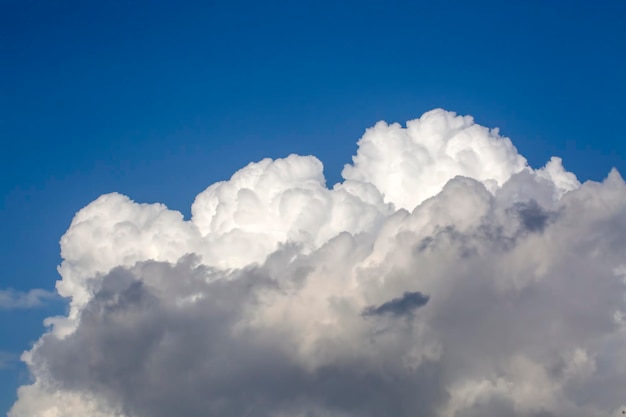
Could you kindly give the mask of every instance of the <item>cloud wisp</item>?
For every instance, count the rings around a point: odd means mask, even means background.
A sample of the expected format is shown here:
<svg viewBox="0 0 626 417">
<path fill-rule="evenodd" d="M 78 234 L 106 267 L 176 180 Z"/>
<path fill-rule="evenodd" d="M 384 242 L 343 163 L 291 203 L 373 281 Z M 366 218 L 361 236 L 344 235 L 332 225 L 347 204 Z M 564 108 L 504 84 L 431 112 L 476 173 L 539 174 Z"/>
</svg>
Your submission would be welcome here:
<svg viewBox="0 0 626 417">
<path fill-rule="evenodd" d="M 227 180 L 211 185 L 194 199 L 191 221 L 161 204 L 139 204 L 120 194 L 105 194 L 78 212 L 61 241 L 63 261 L 56 290 L 71 301 L 68 316 L 47 319 L 50 328 L 24 357 L 34 382 L 20 388 L 9 417 L 205 417 L 209 416 L 310 417 L 503 417 L 587 417 L 622 413 L 626 372 L 626 183 L 614 169 L 603 182 L 580 183 L 555 156 L 541 169 L 530 168 L 509 139 L 464 117 L 438 108 L 403 126 L 381 122 L 365 132 L 352 163 L 343 169 L 344 181 L 327 189 L 320 160 L 308 155 L 250 163 Z"/>
<path fill-rule="evenodd" d="M 3 351 L 0 351 L 0 370 L 8 369 L 12 368 L 15 364 L 17 364 L 19 359 L 19 355 L 16 355 L 12 353 Z"/>
<path fill-rule="evenodd" d="M 6 289 L 4 290 L 0 290 L 0 310 L 37 308 L 43 306 L 52 300 L 59 298 L 56 293 L 40 289 L 33 289 L 26 292 L 19 291 L 12 289 Z"/>
</svg>

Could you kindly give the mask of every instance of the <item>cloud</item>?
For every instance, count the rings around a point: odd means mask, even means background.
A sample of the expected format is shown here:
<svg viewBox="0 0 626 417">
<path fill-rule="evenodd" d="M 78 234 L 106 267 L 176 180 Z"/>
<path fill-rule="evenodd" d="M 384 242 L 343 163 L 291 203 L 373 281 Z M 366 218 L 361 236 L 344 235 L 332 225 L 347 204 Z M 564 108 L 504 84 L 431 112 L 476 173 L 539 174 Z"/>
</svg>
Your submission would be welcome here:
<svg viewBox="0 0 626 417">
<path fill-rule="evenodd" d="M 196 196 L 190 220 L 160 204 L 139 204 L 120 194 L 106 194 L 79 211 L 61 240 L 62 258 L 58 293 L 71 299 L 68 316 L 47 319 L 50 329 L 23 358 L 33 376 L 33 384 L 21 387 L 9 417 L 81 416 L 110 417 L 212 416 L 331 417 L 589 416 L 622 413 L 626 375 L 626 183 L 614 169 L 603 182 L 581 183 L 554 157 L 542 169 L 531 169 L 506 137 L 455 114 L 436 109 L 403 126 L 380 123 L 364 134 L 352 164 L 344 168 L 344 182 L 326 188 L 320 161 L 308 155 L 250 163 L 226 181 L 214 184 Z"/>
<path fill-rule="evenodd" d="M 534 232 L 539 232 L 544 230 L 550 220 L 551 214 L 544 209 L 534 200 L 530 200 L 526 202 L 520 202 L 513 205 L 513 210 L 516 211 L 519 216 L 523 226 L 529 231 Z"/>
<path fill-rule="evenodd" d="M 419 292 L 405 292 L 402 297 L 395 298 L 382 304 L 379 306 L 370 306 L 365 308 L 363 314 L 367 316 L 383 315 L 390 314 L 394 316 L 403 316 L 411 313 L 416 309 L 425 305 L 428 301 L 429 297 L 424 295 Z"/>
<path fill-rule="evenodd" d="M 3 351 L 0 351 L 0 370 L 7 369 L 11 368 L 14 364 L 18 363 L 19 357 L 19 355 L 16 355 L 12 353 Z"/>
<path fill-rule="evenodd" d="M 49 301 L 58 297 L 56 293 L 40 289 L 33 289 L 27 292 L 23 292 L 12 289 L 8 289 L 4 290 L 0 290 L 0 309 L 20 309 L 35 308 L 43 306 Z"/>
</svg>

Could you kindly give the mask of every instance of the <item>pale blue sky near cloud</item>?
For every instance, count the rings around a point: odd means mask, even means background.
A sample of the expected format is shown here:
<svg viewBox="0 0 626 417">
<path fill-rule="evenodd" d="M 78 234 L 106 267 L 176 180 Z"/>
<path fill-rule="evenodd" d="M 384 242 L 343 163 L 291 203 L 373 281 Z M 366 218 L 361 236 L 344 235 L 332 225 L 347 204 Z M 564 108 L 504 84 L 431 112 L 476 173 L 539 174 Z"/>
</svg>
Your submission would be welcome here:
<svg viewBox="0 0 626 417">
<path fill-rule="evenodd" d="M 2 237 L 0 290 L 28 291 L 37 288 L 53 291 L 60 259 L 58 242 L 76 211 L 103 193 L 119 191 L 140 202 L 161 202 L 188 215 L 194 196 L 213 182 L 228 178 L 237 168 L 264 157 L 282 157 L 292 153 L 316 155 L 324 164 L 329 186 L 340 180 L 340 170 L 355 152 L 357 139 L 378 120 L 402 123 L 436 107 L 472 115 L 480 125 L 500 128 L 535 168 L 543 165 L 553 154 L 562 157 L 565 167 L 583 179 L 601 180 L 614 165 L 623 175 L 626 170 L 626 147 L 622 125 L 626 91 L 626 1 L 427 2 L 416 1 L 362 2 L 255 2 L 137 1 L 129 2 L 27 1 L 5 0 L 0 3 L 0 176 Z M 2 358 L 18 355 L 41 335 L 43 318 L 64 312 L 64 303 L 44 296 L 25 308 L 0 308 L 0 353 L 0 411 L 5 411 L 14 400 L 16 387 L 28 379 L 23 367 Z"/>
</svg>

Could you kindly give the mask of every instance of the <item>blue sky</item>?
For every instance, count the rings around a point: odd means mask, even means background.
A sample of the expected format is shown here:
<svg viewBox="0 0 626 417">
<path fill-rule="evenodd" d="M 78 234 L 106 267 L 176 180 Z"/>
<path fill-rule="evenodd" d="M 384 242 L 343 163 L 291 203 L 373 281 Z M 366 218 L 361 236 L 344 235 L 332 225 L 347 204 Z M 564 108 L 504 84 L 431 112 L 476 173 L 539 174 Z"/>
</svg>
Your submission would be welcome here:
<svg viewBox="0 0 626 417">
<path fill-rule="evenodd" d="M 103 193 L 118 191 L 140 202 L 162 202 L 188 216 L 193 197 L 212 182 L 228 178 L 237 168 L 264 157 L 282 157 L 291 153 L 312 154 L 323 160 L 329 184 L 339 181 L 341 168 L 356 151 L 356 140 L 378 120 L 403 122 L 436 107 L 471 115 L 482 125 L 499 128 L 537 168 L 554 155 L 562 156 L 565 166 L 582 180 L 603 178 L 613 166 L 626 173 L 626 146 L 622 127 L 626 90 L 626 1 L 431 2 L 411 1 L 365 2 L 206 2 L 142 1 L 124 2 L 28 1 L 4 0 L 0 14 L 0 175 L 2 235 L 0 289 L 53 289 L 60 260 L 58 242 L 76 211 Z M 41 335 L 43 318 L 64 312 L 65 305 L 58 300 L 36 309 L 0 309 L 0 353 L 17 356 Z M 14 399 L 16 387 L 28 379 L 25 370 L 14 361 L 0 358 L 0 411 L 6 411 Z"/>
</svg>

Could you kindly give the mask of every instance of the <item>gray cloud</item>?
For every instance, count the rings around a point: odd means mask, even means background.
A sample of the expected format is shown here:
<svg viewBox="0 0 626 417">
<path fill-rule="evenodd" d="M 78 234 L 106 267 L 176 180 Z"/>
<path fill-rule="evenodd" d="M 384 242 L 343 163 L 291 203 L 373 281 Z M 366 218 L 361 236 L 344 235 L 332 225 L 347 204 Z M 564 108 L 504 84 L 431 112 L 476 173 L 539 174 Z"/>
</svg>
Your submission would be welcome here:
<svg viewBox="0 0 626 417">
<path fill-rule="evenodd" d="M 366 316 L 384 315 L 389 314 L 395 316 L 403 316 L 411 313 L 418 308 L 424 306 L 429 301 L 429 297 L 419 292 L 405 292 L 401 297 L 395 298 L 378 306 L 369 306 L 364 309 L 363 314 Z"/>
<path fill-rule="evenodd" d="M 505 217 L 477 215 L 471 226 L 437 226 L 428 239 L 419 230 L 395 234 L 383 262 L 353 272 L 362 289 L 344 296 L 325 288 L 338 281 L 347 265 L 360 260 L 372 241 L 343 234 L 306 256 L 295 246 L 286 246 L 273 253 L 264 264 L 228 271 L 204 266 L 198 256 L 185 256 L 176 263 L 149 261 L 130 267 L 118 267 L 100 278 L 74 332 L 62 339 L 49 333 L 32 352 L 32 370 L 45 374 L 62 390 L 100 398 L 112 412 L 134 417 L 198 416 L 425 416 L 541 417 L 567 415 L 582 417 L 588 411 L 619 407 L 620 394 L 608 395 L 607 381 L 626 381 L 619 367 L 602 368 L 615 352 L 593 348 L 600 339 L 619 341 L 614 313 L 623 310 L 624 283 L 617 278 L 612 267 L 621 263 L 625 242 L 618 243 L 626 228 L 620 209 L 601 214 L 578 205 L 576 195 L 543 233 L 510 232 L 515 238 L 502 245 L 506 230 L 520 213 L 520 205 L 501 210 Z M 382 333 L 374 320 L 358 320 L 362 316 L 404 316 L 425 305 L 430 306 L 412 320 L 386 323 Z M 602 262 L 589 262 L 589 247 L 602 248 Z M 436 209 L 444 220 L 458 203 L 453 201 Z M 402 221 L 408 225 L 425 214 L 420 208 Z M 487 196 L 486 213 L 498 208 L 495 200 Z M 464 193 L 480 185 L 463 180 Z M 469 401 L 463 392 L 466 383 L 474 387 Z M 434 297 L 406 289 L 418 285 Z M 330 318 L 337 324 L 335 332 L 322 322 Z M 319 303 L 306 304 L 307 297 L 319 297 Z M 595 196 L 608 200 L 609 194 Z"/>
<path fill-rule="evenodd" d="M 516 211 L 520 218 L 521 222 L 525 229 L 531 232 L 540 232 L 544 230 L 550 220 L 553 218 L 554 214 L 549 213 L 534 200 L 529 200 L 531 201 L 516 203 L 513 207 L 514 211 Z"/>
<path fill-rule="evenodd" d="M 117 268 L 102 281 L 103 285 L 83 311 L 79 327 L 71 336 L 61 339 L 48 334 L 34 353 L 34 366 L 43 369 L 66 390 L 96 394 L 111 404 L 118 404 L 118 411 L 137 417 L 202 416 L 272 416 L 280 414 L 377 416 L 388 413 L 398 416 L 429 416 L 447 395 L 437 381 L 441 376 L 440 365 L 434 362 L 425 363 L 413 373 L 392 367 L 382 371 L 357 358 L 309 371 L 283 351 L 281 336 L 271 329 L 233 333 L 233 329 L 243 320 L 247 310 L 254 307 L 262 291 L 280 292 L 280 288 L 263 268 L 240 271 L 229 276 L 218 273 L 208 283 L 206 278 L 217 272 L 194 266 L 187 258 L 175 265 L 154 262 L 142 263 L 131 269 Z M 202 293 L 203 299 L 187 305 L 176 305 L 171 296 L 185 297 Z M 414 305 L 422 300 L 414 294 L 405 295 L 405 303 Z M 159 288 L 173 281 L 178 283 L 162 293 Z M 388 372 L 395 375 L 390 381 Z"/>
</svg>

